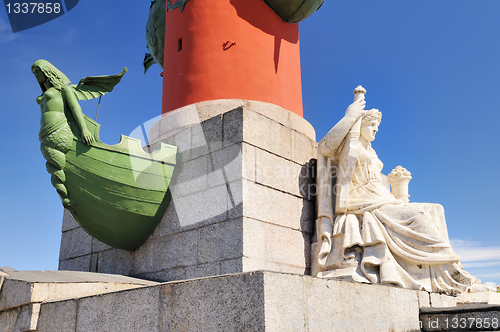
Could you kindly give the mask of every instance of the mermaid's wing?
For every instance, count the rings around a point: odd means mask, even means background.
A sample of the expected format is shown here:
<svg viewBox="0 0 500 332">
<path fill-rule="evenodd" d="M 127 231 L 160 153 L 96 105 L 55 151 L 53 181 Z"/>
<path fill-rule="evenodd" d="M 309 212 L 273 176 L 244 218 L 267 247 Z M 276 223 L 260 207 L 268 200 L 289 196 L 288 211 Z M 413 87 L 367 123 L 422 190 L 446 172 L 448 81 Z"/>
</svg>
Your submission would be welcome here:
<svg viewBox="0 0 500 332">
<path fill-rule="evenodd" d="M 114 75 L 104 76 L 86 77 L 81 79 L 78 85 L 71 85 L 74 87 L 74 91 L 79 101 L 80 100 L 87 100 L 96 98 L 105 94 L 112 91 L 115 86 L 119 83 L 122 77 L 128 69 L 124 67 L 122 72 L 118 74 Z"/>
</svg>

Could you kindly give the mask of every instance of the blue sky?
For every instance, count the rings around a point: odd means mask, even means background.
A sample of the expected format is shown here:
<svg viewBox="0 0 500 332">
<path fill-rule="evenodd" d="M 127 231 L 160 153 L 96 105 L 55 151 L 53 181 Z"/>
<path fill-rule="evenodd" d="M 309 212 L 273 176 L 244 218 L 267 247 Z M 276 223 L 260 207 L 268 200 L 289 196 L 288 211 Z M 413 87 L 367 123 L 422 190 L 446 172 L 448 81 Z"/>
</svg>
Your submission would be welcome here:
<svg viewBox="0 0 500 332">
<path fill-rule="evenodd" d="M 500 178 L 497 168 L 500 164 L 499 133 L 500 107 L 496 98 L 500 90 L 500 2 L 495 0 L 345 1 L 327 0 L 320 10 L 300 25 L 304 117 L 315 127 L 318 140 L 340 119 L 353 98 L 352 91 L 359 83 L 366 88 L 367 108 L 379 108 L 383 113 L 382 123 L 373 146 L 384 163 L 386 174 L 400 164 L 412 173 L 410 201 L 440 203 L 445 207 L 449 235 L 467 270 L 485 281 L 500 283 L 500 220 L 499 216 Z M 101 140 L 109 144 L 117 143 L 121 134 L 129 134 L 138 126 L 161 113 L 161 69 L 155 65 L 143 76 L 142 59 L 146 50 L 144 32 L 150 1 L 82 0 L 73 10 L 59 18 L 38 27 L 14 34 L 10 30 L 5 9 L 0 8 L 0 85 L 1 148 L 0 233 L 1 239 L 0 266 L 9 266 L 21 270 L 57 270 L 63 208 L 46 172 L 38 141 L 39 109 L 35 99 L 41 92 L 30 70 L 31 64 L 41 58 L 51 61 L 75 83 L 84 76 L 116 74 L 125 66 L 130 69 L 114 92 L 103 97 L 98 119 L 101 124 Z M 84 112 L 93 119 L 97 105 L 95 100 L 81 103 Z"/>
</svg>

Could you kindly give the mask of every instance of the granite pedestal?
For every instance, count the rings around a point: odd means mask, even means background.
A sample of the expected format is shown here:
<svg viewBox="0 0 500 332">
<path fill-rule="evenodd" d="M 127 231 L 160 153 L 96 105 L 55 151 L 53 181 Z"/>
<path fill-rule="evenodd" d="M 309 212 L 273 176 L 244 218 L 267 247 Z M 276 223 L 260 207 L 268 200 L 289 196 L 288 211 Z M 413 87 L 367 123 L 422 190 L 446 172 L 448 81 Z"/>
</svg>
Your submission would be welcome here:
<svg viewBox="0 0 500 332">
<path fill-rule="evenodd" d="M 74 221 L 69 213 L 64 213 L 59 269 L 119 274 L 161 281 L 179 280 L 225 274 L 263 270 L 309 274 L 309 251 L 315 215 L 313 168 L 317 145 L 313 128 L 305 119 L 278 106 L 261 102 L 237 100 L 218 100 L 191 105 L 167 114 L 152 126 L 149 137 L 152 146 L 161 141 L 178 146 L 180 165 L 174 183 L 170 186 L 173 198 L 160 224 L 143 246 L 133 252 L 114 249 L 90 237 Z"/>
</svg>

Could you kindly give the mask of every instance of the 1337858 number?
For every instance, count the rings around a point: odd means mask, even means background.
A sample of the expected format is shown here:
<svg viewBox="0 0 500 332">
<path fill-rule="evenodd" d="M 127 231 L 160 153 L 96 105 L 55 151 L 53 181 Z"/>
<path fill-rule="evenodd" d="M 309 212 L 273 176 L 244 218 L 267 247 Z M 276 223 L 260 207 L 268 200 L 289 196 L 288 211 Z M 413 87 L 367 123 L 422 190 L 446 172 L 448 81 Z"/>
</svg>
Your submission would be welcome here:
<svg viewBox="0 0 500 332">
<path fill-rule="evenodd" d="M 464 317 L 462 318 L 454 318 L 450 319 L 446 318 L 445 321 L 447 330 L 450 327 L 455 330 L 467 329 L 468 330 L 474 327 L 478 329 L 486 328 L 487 329 L 492 328 L 497 329 L 499 326 L 499 322 L 498 318 L 491 318 L 487 317 L 483 318 L 476 318 L 470 317 L 466 318 Z"/>
<path fill-rule="evenodd" d="M 17 14 L 25 14 L 30 13 L 47 14 L 55 13 L 57 14 L 61 12 L 61 4 L 59 3 L 7 3 L 6 6 L 8 14 L 12 13 Z"/>
</svg>

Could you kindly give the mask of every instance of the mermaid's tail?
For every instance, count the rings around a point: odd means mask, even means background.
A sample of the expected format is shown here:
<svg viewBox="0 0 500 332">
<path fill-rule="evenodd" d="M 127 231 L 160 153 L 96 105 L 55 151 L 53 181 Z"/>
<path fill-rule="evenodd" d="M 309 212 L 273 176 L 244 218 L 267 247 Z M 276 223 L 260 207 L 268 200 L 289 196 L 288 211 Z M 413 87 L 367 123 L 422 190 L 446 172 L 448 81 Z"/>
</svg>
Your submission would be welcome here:
<svg viewBox="0 0 500 332">
<path fill-rule="evenodd" d="M 66 165 L 66 154 L 73 139 L 70 127 L 66 126 L 43 139 L 40 147 L 42 154 L 47 161 L 46 166 L 47 171 L 51 176 L 51 182 L 53 186 L 57 191 L 65 207 L 68 208 L 72 207 L 75 203 L 68 195 L 68 191 L 65 185 L 66 177 L 64 170 Z"/>
</svg>

